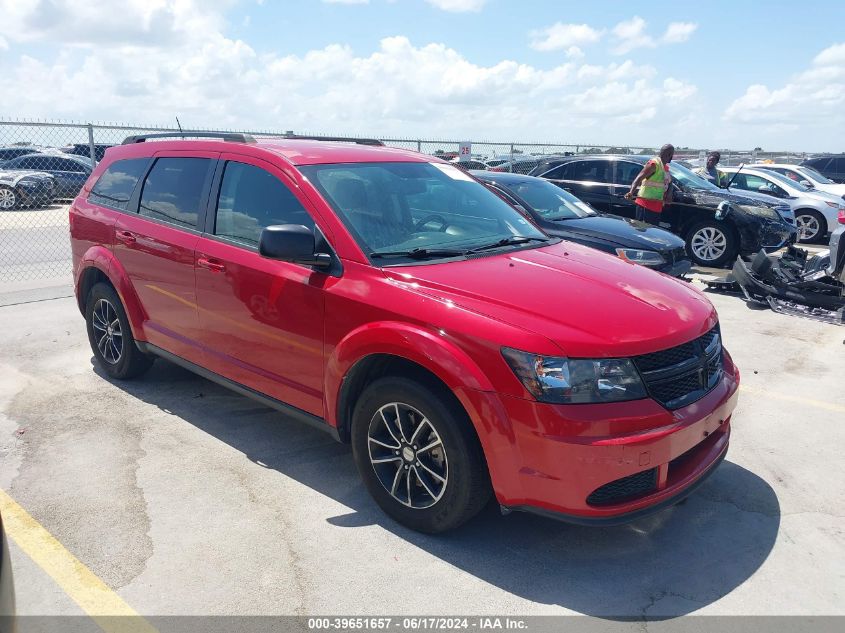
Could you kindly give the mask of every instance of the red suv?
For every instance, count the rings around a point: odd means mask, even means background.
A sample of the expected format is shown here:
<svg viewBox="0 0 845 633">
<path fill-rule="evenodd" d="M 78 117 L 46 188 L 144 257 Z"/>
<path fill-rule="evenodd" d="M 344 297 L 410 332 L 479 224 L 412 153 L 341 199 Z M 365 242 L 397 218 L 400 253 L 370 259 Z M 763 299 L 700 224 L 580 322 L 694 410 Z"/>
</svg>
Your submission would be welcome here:
<svg viewBox="0 0 845 633">
<path fill-rule="evenodd" d="M 97 362 L 114 379 L 135 378 L 159 356 L 324 430 L 351 446 L 357 467 L 374 500 L 395 520 L 420 531 L 441 532 L 470 519 L 495 495 L 503 511 L 526 510 L 580 523 L 617 524 L 679 501 L 712 472 L 726 454 L 739 374 L 721 342 L 716 312 L 707 299 L 687 283 L 545 234 L 466 172 L 435 158 L 362 139 L 315 140 L 298 137 L 258 140 L 240 134 L 204 139 L 148 142 L 158 135 L 133 137 L 107 152 L 69 211 L 76 293 Z"/>
</svg>

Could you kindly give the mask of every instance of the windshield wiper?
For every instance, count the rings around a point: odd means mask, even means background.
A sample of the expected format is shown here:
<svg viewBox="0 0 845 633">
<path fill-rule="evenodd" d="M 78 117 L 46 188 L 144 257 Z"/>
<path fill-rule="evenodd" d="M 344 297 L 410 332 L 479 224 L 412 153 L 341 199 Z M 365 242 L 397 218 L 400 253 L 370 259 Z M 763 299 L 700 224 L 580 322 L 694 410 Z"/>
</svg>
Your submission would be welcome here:
<svg viewBox="0 0 845 633">
<path fill-rule="evenodd" d="M 460 256 L 464 255 L 468 252 L 464 250 L 448 249 L 439 249 L 413 248 L 415 249 L 405 250 L 373 252 L 368 255 L 372 259 L 381 259 L 400 258 L 404 257 L 412 259 L 426 259 L 431 258 Z"/>
<path fill-rule="evenodd" d="M 472 249 L 468 252 L 473 253 L 511 245 L 518 245 L 534 241 L 543 242 L 548 242 L 550 238 L 513 235 L 493 243 L 480 246 Z"/>
</svg>

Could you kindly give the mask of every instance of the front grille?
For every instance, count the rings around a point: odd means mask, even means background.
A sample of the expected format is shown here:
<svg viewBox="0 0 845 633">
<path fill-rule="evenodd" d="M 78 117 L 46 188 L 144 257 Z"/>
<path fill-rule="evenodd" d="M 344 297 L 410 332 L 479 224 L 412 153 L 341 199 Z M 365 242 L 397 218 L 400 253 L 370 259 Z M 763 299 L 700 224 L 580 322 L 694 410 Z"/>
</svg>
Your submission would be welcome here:
<svg viewBox="0 0 845 633">
<path fill-rule="evenodd" d="M 722 369 L 722 348 L 718 324 L 698 339 L 669 349 L 634 357 L 633 360 L 642 377 L 650 396 L 669 409 L 676 409 L 687 405 L 699 399 L 717 385 Z"/>
<path fill-rule="evenodd" d="M 668 254 L 670 259 L 669 263 L 674 264 L 687 258 L 685 246 L 682 246 L 677 248 L 670 250 Z"/>
<path fill-rule="evenodd" d="M 657 468 L 653 468 L 611 482 L 600 487 L 591 493 L 586 500 L 589 505 L 598 506 L 615 504 L 638 496 L 642 496 L 654 490 L 657 483 Z"/>
</svg>

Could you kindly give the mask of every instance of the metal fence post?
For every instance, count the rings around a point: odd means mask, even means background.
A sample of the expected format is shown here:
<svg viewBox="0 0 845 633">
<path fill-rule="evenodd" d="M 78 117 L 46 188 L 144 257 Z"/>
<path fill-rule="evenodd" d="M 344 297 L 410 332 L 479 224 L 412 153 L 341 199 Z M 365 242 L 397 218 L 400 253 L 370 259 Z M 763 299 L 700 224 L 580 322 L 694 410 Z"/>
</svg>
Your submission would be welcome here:
<svg viewBox="0 0 845 633">
<path fill-rule="evenodd" d="M 88 130 L 89 145 L 90 157 L 93 164 L 96 165 L 96 153 L 95 149 L 94 138 L 93 125 L 89 123 L 87 126 Z"/>
<path fill-rule="evenodd" d="M 510 149 L 509 171 L 509 172 L 513 172 L 514 153 L 514 144 L 512 143 L 511 142 Z"/>
<path fill-rule="evenodd" d="M 417 140 L 417 152 L 420 153 L 421 153 L 421 141 L 419 140 Z"/>
</svg>

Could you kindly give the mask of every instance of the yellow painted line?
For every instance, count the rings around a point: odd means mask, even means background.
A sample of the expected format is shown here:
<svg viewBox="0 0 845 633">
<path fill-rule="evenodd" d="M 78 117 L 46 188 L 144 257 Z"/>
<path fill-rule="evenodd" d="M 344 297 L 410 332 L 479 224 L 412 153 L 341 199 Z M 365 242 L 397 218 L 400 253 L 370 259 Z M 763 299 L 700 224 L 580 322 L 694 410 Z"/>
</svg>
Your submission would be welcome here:
<svg viewBox="0 0 845 633">
<path fill-rule="evenodd" d="M 83 564 L 4 491 L 0 488 L 0 511 L 6 533 L 34 562 L 52 578 L 71 599 L 107 633 L 158 633 L 156 629 L 131 608 L 126 602 Z"/>
<path fill-rule="evenodd" d="M 752 387 L 742 384 L 739 390 L 752 394 L 759 395 L 779 400 L 787 401 L 810 406 L 835 412 L 845 412 L 845 405 L 841 405 L 792 395 L 769 391 L 755 387 Z"/>
</svg>

